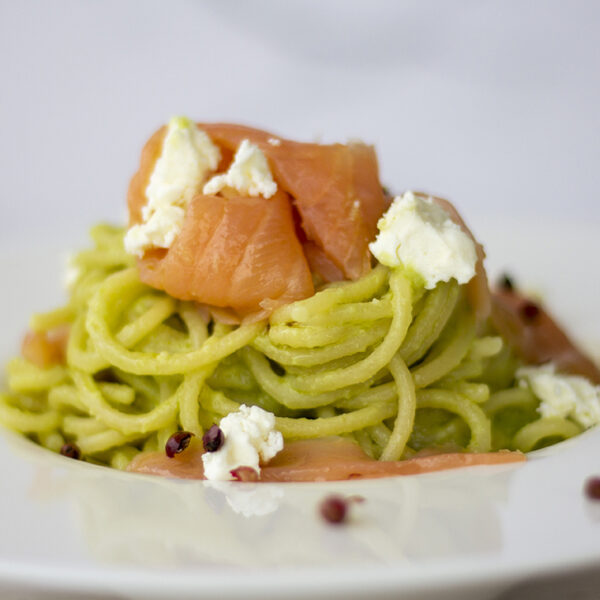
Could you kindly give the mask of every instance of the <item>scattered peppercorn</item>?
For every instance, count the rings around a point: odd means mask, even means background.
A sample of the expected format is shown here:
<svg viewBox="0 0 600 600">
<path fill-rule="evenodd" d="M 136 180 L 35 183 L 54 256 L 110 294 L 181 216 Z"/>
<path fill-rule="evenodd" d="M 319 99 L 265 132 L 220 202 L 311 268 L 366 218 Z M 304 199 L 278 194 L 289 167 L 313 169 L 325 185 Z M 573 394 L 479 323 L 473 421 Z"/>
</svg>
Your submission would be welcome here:
<svg viewBox="0 0 600 600">
<path fill-rule="evenodd" d="M 347 519 L 349 507 L 353 503 L 362 503 L 366 500 L 363 496 L 357 495 L 350 496 L 345 498 L 336 494 L 326 497 L 319 506 L 319 510 L 322 517 L 328 522 L 334 524 L 339 524 L 345 522 Z"/>
<path fill-rule="evenodd" d="M 62 446 L 60 450 L 60 454 L 66 457 L 78 460 L 81 456 L 81 452 L 79 448 L 75 443 L 71 443 L 67 442 Z"/>
<path fill-rule="evenodd" d="M 498 283 L 498 287 L 503 290 L 508 291 L 513 291 L 515 287 L 512 277 L 505 273 L 500 277 Z"/>
<path fill-rule="evenodd" d="M 332 495 L 325 498 L 320 504 L 319 509 L 322 516 L 327 522 L 334 524 L 341 524 L 346 520 L 348 508 L 348 501 L 340 496 Z"/>
<path fill-rule="evenodd" d="M 237 481 L 248 482 L 254 482 L 259 481 L 259 475 L 256 470 L 251 467 L 245 466 L 240 466 L 230 471 L 231 476 Z"/>
<path fill-rule="evenodd" d="M 590 477 L 585 484 L 585 492 L 588 498 L 594 500 L 600 500 L 600 477 Z"/>
<path fill-rule="evenodd" d="M 202 440 L 205 451 L 210 452 L 214 452 L 220 449 L 224 442 L 224 435 L 222 430 L 214 423 L 203 436 Z"/>
<path fill-rule="evenodd" d="M 172 458 L 177 454 L 181 453 L 189 446 L 191 439 L 194 435 L 193 433 L 185 431 L 178 431 L 172 435 L 167 441 L 165 446 L 165 450 L 167 457 Z"/>
<path fill-rule="evenodd" d="M 521 307 L 521 312 L 522 316 L 526 321 L 531 322 L 536 320 L 540 313 L 540 309 L 536 303 L 530 301 L 526 301 Z"/>
</svg>

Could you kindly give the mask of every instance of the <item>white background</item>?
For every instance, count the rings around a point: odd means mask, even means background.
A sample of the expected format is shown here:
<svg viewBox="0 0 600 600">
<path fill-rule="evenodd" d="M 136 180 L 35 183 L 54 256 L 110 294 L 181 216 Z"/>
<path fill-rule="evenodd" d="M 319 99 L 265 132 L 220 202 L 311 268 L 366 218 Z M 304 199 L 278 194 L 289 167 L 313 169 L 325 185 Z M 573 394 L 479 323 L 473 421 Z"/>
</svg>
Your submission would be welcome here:
<svg viewBox="0 0 600 600">
<path fill-rule="evenodd" d="M 13 249 L 48 239 L 52 251 L 82 244 L 87 227 L 98 220 L 124 221 L 126 184 L 136 168 L 140 148 L 152 131 L 174 114 L 185 114 L 198 120 L 224 120 L 261 126 L 287 138 L 332 141 L 360 138 L 377 145 L 383 181 L 393 190 L 421 189 L 453 199 L 476 231 L 499 227 L 496 237 L 512 237 L 506 221 L 551 225 L 547 244 L 561 244 L 560 228 L 600 226 L 600 2 L 517 1 L 491 2 L 278 1 L 129 2 L 103 1 L 0 1 L 0 237 Z M 564 248 L 567 261 L 584 276 L 598 277 L 586 272 L 572 246 Z M 568 597 L 549 586 L 540 598 Z M 544 248 L 530 249 L 543 257 Z"/>
<path fill-rule="evenodd" d="M 199 120 L 231 120 L 265 127 L 281 135 L 303 139 L 344 140 L 358 137 L 377 145 L 383 180 L 393 189 L 419 188 L 452 198 L 475 228 L 506 213 L 525 219 L 556 218 L 600 224 L 600 2 L 519 1 L 489 2 L 286 1 L 128 2 L 117 0 L 100 2 L 48 1 L 0 3 L 0 169 L 1 235 L 27 236 L 51 228 L 60 239 L 79 236 L 83 226 L 99 220 L 123 220 L 126 185 L 135 169 L 141 146 L 150 133 L 173 114 L 186 114 Z"/>
</svg>

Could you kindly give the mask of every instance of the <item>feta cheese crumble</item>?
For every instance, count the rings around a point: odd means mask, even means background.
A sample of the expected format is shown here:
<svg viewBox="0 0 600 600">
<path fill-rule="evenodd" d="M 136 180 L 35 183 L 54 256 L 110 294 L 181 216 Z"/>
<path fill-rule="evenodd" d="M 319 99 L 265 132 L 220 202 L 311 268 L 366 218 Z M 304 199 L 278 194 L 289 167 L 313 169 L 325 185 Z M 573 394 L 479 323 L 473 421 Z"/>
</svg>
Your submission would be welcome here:
<svg viewBox="0 0 600 600">
<path fill-rule="evenodd" d="M 125 248 L 127 252 L 141 257 L 149 248 L 169 248 L 181 230 L 187 205 L 206 178 L 207 174 L 216 169 L 220 159 L 220 150 L 210 139 L 206 133 L 198 129 L 194 122 L 184 117 L 175 117 L 170 120 L 163 143 L 162 152 L 156 163 L 145 192 L 148 201 L 142 210 L 143 223 L 134 225 L 129 229 L 125 237 Z"/>
<path fill-rule="evenodd" d="M 273 179 L 266 157 L 256 145 L 246 139 L 241 142 L 233 161 L 227 172 L 223 174 L 216 175 L 205 184 L 203 190 L 203 194 L 216 194 L 227 186 L 235 189 L 243 195 L 254 196 L 261 195 L 265 198 L 269 198 L 277 192 L 277 185 Z"/>
<path fill-rule="evenodd" d="M 409 191 L 394 199 L 393 203 L 377 224 L 379 233 L 375 241 L 369 245 L 370 250 L 380 263 L 390 267 L 403 266 L 417 273 L 425 282 L 425 289 L 433 289 L 437 283 L 455 278 L 459 284 L 467 283 L 474 276 L 477 257 L 475 244 L 469 235 L 451 219 L 449 214 L 431 198 L 422 198 Z"/>
<path fill-rule="evenodd" d="M 600 386 L 595 386 L 583 376 L 558 374 L 553 363 L 541 366 L 519 368 L 516 374 L 520 387 L 529 387 L 533 393 L 541 402 L 538 410 L 543 417 L 548 418 L 553 417 L 570 418 L 586 429 L 600 423 Z"/>
<path fill-rule="evenodd" d="M 283 447 L 283 438 L 280 432 L 275 429 L 275 418 L 273 414 L 256 406 L 240 405 L 239 410 L 224 417 L 221 421 L 219 426 L 226 438 L 223 444 L 216 452 L 205 452 L 202 456 L 205 479 L 225 481 L 234 479 L 231 475 L 231 470 L 244 466 L 250 467 L 260 474 L 260 461 L 266 462 L 275 456 Z"/>
</svg>

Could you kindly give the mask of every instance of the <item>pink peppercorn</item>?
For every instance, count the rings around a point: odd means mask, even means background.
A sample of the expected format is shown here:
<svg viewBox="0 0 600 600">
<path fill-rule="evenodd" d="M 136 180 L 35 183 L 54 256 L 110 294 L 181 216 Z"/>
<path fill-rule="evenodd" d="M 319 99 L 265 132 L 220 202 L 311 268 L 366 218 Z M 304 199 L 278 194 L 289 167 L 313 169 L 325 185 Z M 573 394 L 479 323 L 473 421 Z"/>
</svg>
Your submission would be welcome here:
<svg viewBox="0 0 600 600">
<path fill-rule="evenodd" d="M 586 481 L 585 486 L 585 493 L 588 498 L 592 500 L 600 500 L 600 477 L 591 477 Z"/>
<path fill-rule="evenodd" d="M 165 446 L 165 450 L 167 457 L 172 458 L 177 454 L 181 453 L 189 446 L 191 439 L 194 435 L 193 433 L 185 431 L 178 431 L 172 435 L 167 441 Z"/>
</svg>

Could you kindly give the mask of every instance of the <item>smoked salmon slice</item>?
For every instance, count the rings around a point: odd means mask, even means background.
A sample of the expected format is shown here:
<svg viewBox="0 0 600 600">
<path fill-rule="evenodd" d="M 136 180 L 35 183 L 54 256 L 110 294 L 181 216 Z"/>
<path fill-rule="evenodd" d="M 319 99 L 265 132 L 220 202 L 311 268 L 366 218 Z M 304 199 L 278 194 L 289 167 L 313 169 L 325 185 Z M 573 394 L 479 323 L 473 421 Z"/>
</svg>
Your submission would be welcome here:
<svg viewBox="0 0 600 600">
<path fill-rule="evenodd" d="M 139 264 L 141 280 L 151 286 L 162 289 L 175 298 L 200 302 L 219 307 L 231 307 L 243 315 L 262 310 L 269 314 L 275 307 L 314 294 L 312 278 L 300 244 L 295 235 L 291 208 L 287 194 L 280 191 L 267 200 L 260 197 L 228 197 L 198 195 L 189 203 L 181 232 L 167 251 L 159 250 L 147 253 Z"/>
<path fill-rule="evenodd" d="M 458 452 L 433 454 L 397 461 L 381 461 L 372 459 L 365 454 L 358 444 L 350 440 L 342 438 L 305 440 L 288 443 L 281 452 L 272 459 L 261 472 L 261 480 L 285 482 L 300 481 L 334 481 L 350 479 L 366 479 L 386 477 L 398 475 L 411 475 L 469 466 L 499 464 L 525 461 L 524 455 L 517 452 L 463 453 Z"/>
<path fill-rule="evenodd" d="M 31 331 L 26 334 L 22 342 L 21 351 L 22 357 L 42 369 L 48 368 L 54 365 L 65 363 L 66 351 L 70 330 L 70 326 L 60 326 L 52 330 L 44 332 L 37 332 Z"/>
<path fill-rule="evenodd" d="M 336 266 L 320 247 L 313 242 L 305 241 L 302 245 L 304 253 L 308 262 L 311 272 L 321 278 L 322 282 L 329 283 L 339 281 L 343 281 L 345 278 L 343 271 Z"/>
<path fill-rule="evenodd" d="M 323 438 L 325 439 L 304 440 L 286 443 L 282 451 L 261 468 L 260 481 L 268 482 L 333 481 L 356 479 L 378 478 L 399 475 L 410 475 L 469 466 L 502 464 L 525 461 L 525 457 L 522 453 L 505 451 L 485 453 L 451 453 L 427 455 L 402 461 L 379 461 L 369 458 L 355 442 L 342 438 Z M 142 453 L 135 457 L 127 469 L 132 472 L 176 478 L 203 479 L 202 445 L 195 439 L 193 444 L 185 451 L 171 459 L 167 457 L 164 452 L 152 452 Z"/>
<path fill-rule="evenodd" d="M 559 372 L 583 376 L 600 385 L 600 370 L 592 361 L 581 352 L 549 314 L 538 304 L 532 302 L 513 289 L 496 290 L 492 297 L 492 309 L 491 320 L 493 325 L 507 342 L 526 364 L 538 365 L 553 362 Z"/>
<path fill-rule="evenodd" d="M 189 204 L 181 231 L 171 248 L 150 250 L 138 261 L 142 281 L 175 297 L 233 310 L 239 316 L 251 314 L 267 315 L 278 305 L 308 297 L 314 293 L 311 272 L 325 282 L 359 278 L 370 270 L 372 258 L 368 246 L 377 234 L 377 222 L 390 203 L 379 181 L 377 159 L 373 147 L 360 143 L 322 145 L 284 140 L 264 131 L 234 124 L 200 124 L 199 126 L 221 150 L 222 159 L 217 171 L 224 172 L 242 141 L 247 140 L 258 146 L 266 157 L 278 187 L 277 195 L 271 198 L 231 196 L 231 189 L 224 194 L 228 198 L 198 194 Z M 160 154 L 166 130 L 164 126 L 152 136 L 143 149 L 139 171 L 131 181 L 128 197 L 131 224 L 141 222 L 141 209 L 147 201 L 145 191 L 154 166 Z M 478 260 L 475 277 L 467 286 L 467 293 L 481 323 L 486 319 L 490 310 L 489 292 L 483 264 L 483 248 L 477 244 Z M 467 233 L 473 237 L 453 206 L 445 200 L 434 198 Z"/>
<path fill-rule="evenodd" d="M 127 199 L 129 214 L 129 225 L 137 224 L 142 222 L 142 208 L 148 202 L 145 192 L 149 182 L 151 174 L 157 161 L 161 154 L 163 141 L 166 133 L 167 128 L 163 126 L 152 135 L 143 147 L 141 155 L 139 168 L 131 180 L 128 190 Z"/>
<path fill-rule="evenodd" d="M 311 296 L 314 292 L 311 273 L 300 243 L 296 236 L 293 216 L 289 195 L 279 190 L 272 198 L 196 195 L 189 204 L 181 231 L 170 248 L 147 251 L 138 262 L 141 281 L 176 298 L 232 309 L 240 318 L 250 314 L 265 316 L 278 306 Z M 130 183 L 128 194 L 130 225 L 142 221 L 142 208 L 147 202 L 145 191 L 155 164 L 160 155 L 166 128 L 162 127 L 150 138 L 142 152 L 140 167 Z"/>
<path fill-rule="evenodd" d="M 201 123 L 200 127 L 210 136 L 214 143 L 226 150 L 235 151 L 243 139 L 248 139 L 258 146 L 268 159 L 277 184 L 290 194 L 300 215 L 302 227 L 306 235 L 343 274 L 348 279 L 358 279 L 371 269 L 371 258 L 368 245 L 375 237 L 377 230 L 377 221 L 389 205 L 379 180 L 377 157 L 373 147 L 359 142 L 326 145 L 294 142 L 280 138 L 263 131 L 239 125 Z"/>
</svg>

